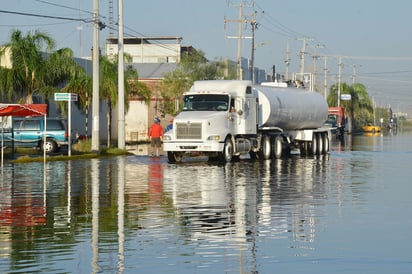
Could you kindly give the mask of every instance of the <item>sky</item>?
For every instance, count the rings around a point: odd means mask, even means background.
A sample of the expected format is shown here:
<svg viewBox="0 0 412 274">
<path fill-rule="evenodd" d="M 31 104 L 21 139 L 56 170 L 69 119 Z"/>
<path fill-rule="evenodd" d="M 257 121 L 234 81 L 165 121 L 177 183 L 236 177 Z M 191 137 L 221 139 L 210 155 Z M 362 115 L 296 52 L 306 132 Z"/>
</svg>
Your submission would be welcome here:
<svg viewBox="0 0 412 274">
<path fill-rule="evenodd" d="M 123 0 L 124 16 L 124 36 L 179 36 L 183 38 L 182 45 L 190 46 L 203 51 L 209 60 L 217 60 L 227 58 L 236 61 L 238 52 L 237 39 L 229 38 L 238 35 L 238 22 L 241 2 L 243 7 L 242 36 L 251 37 L 251 27 L 252 13 L 257 24 L 255 35 L 255 66 L 265 70 L 270 74 L 274 64 L 278 73 L 284 74 L 286 70 L 285 59 L 289 60 L 289 74 L 300 73 L 301 55 L 302 48 L 305 40 L 304 72 L 311 72 L 316 66 L 319 90 L 323 91 L 325 67 L 327 71 L 327 86 L 338 82 L 339 57 L 341 61 L 341 81 L 352 85 L 353 80 L 364 85 L 378 107 L 389 106 L 396 112 L 406 112 L 412 116 L 412 13 L 412 1 L 408 0 L 378 1 L 374 0 L 350 0 L 340 1 L 314 0 L 310 1 L 300 0 L 288 1 L 266 0 L 153 0 L 147 1 Z M 71 47 L 77 56 L 88 56 L 93 43 L 93 27 L 92 22 L 93 0 L 15 0 L 3 1 L 0 10 L 0 45 L 9 42 L 11 30 L 18 29 L 25 33 L 36 30 L 45 32 L 55 39 L 57 44 L 56 48 Z M 109 0 L 99 0 L 99 12 L 101 21 L 110 27 L 110 21 L 118 22 L 117 1 L 113 0 L 113 17 L 109 13 Z M 252 39 L 244 37 L 241 41 L 242 56 L 250 59 Z M 100 45 L 104 49 L 105 40 L 110 32 L 116 36 L 117 30 L 115 25 L 113 30 L 108 27 L 100 32 Z M 68 18 L 75 20 L 68 20 L 40 17 L 40 15 Z M 32 14 L 33 16 L 15 14 L 14 12 Z"/>
</svg>

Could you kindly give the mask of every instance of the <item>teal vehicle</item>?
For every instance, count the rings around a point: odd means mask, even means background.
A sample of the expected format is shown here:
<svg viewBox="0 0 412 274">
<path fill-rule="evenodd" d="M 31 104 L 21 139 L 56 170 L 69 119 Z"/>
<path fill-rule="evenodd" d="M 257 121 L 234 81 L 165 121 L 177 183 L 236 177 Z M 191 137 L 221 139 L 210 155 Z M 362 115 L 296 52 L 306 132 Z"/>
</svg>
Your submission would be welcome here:
<svg viewBox="0 0 412 274">
<path fill-rule="evenodd" d="M 17 147 L 39 148 L 47 153 L 51 153 L 68 146 L 68 134 L 63 120 L 48 118 L 46 120 L 46 141 L 44 141 L 44 118 L 34 117 L 26 118 L 14 117 L 11 128 L 3 130 L 3 140 L 4 146 Z"/>
</svg>

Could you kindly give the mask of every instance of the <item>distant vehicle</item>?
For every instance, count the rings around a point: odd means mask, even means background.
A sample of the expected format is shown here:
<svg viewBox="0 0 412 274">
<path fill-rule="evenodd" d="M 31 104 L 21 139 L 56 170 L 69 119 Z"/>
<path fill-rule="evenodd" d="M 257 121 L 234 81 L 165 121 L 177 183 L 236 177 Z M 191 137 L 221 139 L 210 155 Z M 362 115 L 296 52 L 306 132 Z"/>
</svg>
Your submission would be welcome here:
<svg viewBox="0 0 412 274">
<path fill-rule="evenodd" d="M 381 132 L 381 127 L 379 126 L 377 126 L 372 123 L 368 123 L 362 127 L 362 130 L 365 132 L 370 132 L 372 133 Z"/>
<path fill-rule="evenodd" d="M 324 125 L 330 128 L 333 135 L 334 134 L 335 134 L 337 138 L 343 137 L 346 125 L 346 115 L 345 111 L 343 107 L 329 107 L 328 110 L 328 119 L 326 120 Z"/>
<path fill-rule="evenodd" d="M 27 118 L 13 117 L 12 128 L 7 129 L 3 129 L 3 141 L 6 146 L 23 147 L 27 147 L 29 148 L 34 147 L 38 148 L 47 153 L 52 153 L 68 145 L 68 133 L 62 120 L 60 119 L 47 118 L 46 123 L 47 128 L 46 133 L 46 140 L 44 143 L 44 118 L 36 117 Z"/>
</svg>

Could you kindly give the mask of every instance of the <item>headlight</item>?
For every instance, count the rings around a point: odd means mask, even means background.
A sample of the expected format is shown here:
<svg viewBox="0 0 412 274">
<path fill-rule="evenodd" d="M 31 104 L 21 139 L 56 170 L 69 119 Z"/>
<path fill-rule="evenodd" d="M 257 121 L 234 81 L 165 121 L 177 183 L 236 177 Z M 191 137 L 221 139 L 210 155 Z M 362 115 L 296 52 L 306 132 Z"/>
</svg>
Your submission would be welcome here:
<svg viewBox="0 0 412 274">
<path fill-rule="evenodd" d="M 163 140 L 166 141 L 171 141 L 172 139 L 170 135 L 165 134 L 163 137 Z"/>
<path fill-rule="evenodd" d="M 220 141 L 220 136 L 218 135 L 212 135 L 208 137 L 207 140 L 210 141 Z"/>
</svg>

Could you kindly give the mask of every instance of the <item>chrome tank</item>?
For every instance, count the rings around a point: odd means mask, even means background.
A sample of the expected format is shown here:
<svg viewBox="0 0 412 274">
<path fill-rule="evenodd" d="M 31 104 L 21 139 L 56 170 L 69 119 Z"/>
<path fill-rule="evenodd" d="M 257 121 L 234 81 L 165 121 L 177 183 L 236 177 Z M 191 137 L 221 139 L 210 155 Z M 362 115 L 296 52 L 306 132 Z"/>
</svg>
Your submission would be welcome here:
<svg viewBox="0 0 412 274">
<path fill-rule="evenodd" d="M 327 118 L 328 112 L 328 106 L 323 96 L 316 92 L 308 91 L 304 89 L 292 88 L 261 86 L 255 86 L 254 89 L 258 92 L 259 102 L 259 128 L 266 127 L 278 127 L 284 130 L 312 129 L 321 128 Z"/>
</svg>

